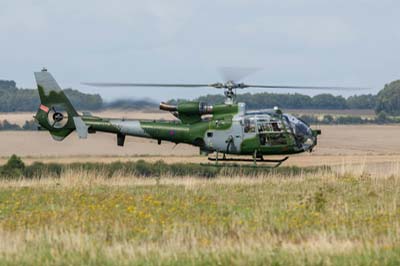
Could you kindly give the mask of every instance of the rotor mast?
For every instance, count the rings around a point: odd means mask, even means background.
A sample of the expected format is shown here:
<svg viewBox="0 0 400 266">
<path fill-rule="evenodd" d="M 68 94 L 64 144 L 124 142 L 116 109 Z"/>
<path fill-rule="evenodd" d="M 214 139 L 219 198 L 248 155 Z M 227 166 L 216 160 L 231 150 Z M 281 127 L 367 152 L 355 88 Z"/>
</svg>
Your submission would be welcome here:
<svg viewBox="0 0 400 266">
<path fill-rule="evenodd" d="M 225 104 L 234 104 L 236 99 L 236 93 L 237 89 L 242 89 L 248 87 L 243 83 L 236 83 L 233 81 L 228 81 L 225 83 L 217 83 L 211 84 L 208 86 L 213 87 L 219 89 L 224 89 L 224 94 L 226 98 L 225 100 Z"/>
</svg>

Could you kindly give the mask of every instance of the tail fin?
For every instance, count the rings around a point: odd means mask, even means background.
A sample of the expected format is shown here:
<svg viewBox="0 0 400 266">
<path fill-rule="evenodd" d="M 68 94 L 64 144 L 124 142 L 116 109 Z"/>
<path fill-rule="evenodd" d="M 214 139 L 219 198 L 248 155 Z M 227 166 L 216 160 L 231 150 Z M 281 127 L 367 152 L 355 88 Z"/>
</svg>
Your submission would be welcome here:
<svg viewBox="0 0 400 266">
<path fill-rule="evenodd" d="M 80 117 L 64 93 L 51 74 L 44 69 L 40 72 L 34 72 L 41 103 L 35 117 L 42 128 L 47 129 L 55 140 L 61 141 L 76 129 L 74 119 Z"/>
</svg>

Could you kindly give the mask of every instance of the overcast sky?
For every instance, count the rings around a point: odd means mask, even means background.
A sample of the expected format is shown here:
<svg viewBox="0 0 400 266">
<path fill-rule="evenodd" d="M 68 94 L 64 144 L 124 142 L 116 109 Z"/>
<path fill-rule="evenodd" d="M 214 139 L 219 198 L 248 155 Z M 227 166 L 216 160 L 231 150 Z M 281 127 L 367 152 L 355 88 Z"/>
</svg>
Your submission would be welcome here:
<svg viewBox="0 0 400 266">
<path fill-rule="evenodd" d="M 46 0 L 1 0 L 0 5 L 0 79 L 14 79 L 19 87 L 35 87 L 33 72 L 46 66 L 63 88 L 70 87 L 88 92 L 97 92 L 107 99 L 131 97 L 161 100 L 176 97 L 192 98 L 202 94 L 217 92 L 210 89 L 191 89 L 91 88 L 79 84 L 83 81 L 114 82 L 176 82 L 205 83 L 221 81 L 217 69 L 222 66 L 258 67 L 263 69 L 243 80 L 252 83 L 282 85 L 315 85 L 358 86 L 374 88 L 370 92 L 376 92 L 386 83 L 400 78 L 400 2 L 387 0 L 279 0 L 221 0 L 157 0 L 153 1 L 119 0 L 54 1 Z M 316 92 L 298 91 L 307 94 Z"/>
</svg>

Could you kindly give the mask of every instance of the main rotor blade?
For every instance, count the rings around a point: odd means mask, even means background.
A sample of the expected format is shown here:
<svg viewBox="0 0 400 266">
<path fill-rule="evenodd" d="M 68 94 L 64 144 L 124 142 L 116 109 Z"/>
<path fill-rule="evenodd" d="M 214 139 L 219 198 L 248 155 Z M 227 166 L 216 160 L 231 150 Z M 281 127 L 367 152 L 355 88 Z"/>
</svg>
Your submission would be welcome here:
<svg viewBox="0 0 400 266">
<path fill-rule="evenodd" d="M 153 83 L 110 83 L 84 82 L 81 84 L 85 85 L 99 87 L 173 87 L 191 88 L 208 87 L 213 87 L 219 89 L 228 88 L 226 84 L 221 83 L 205 84 L 175 84 Z M 292 86 L 270 85 L 257 85 L 245 84 L 241 83 L 239 84 L 233 84 L 233 88 L 241 89 L 248 88 L 256 88 L 279 89 L 296 89 L 319 90 L 366 90 L 370 88 L 350 87 L 341 87 L 307 86 Z"/>
<path fill-rule="evenodd" d="M 211 85 L 207 84 L 166 84 L 146 83 L 100 83 L 84 82 L 80 84 L 91 86 L 102 87 L 211 87 Z"/>
<path fill-rule="evenodd" d="M 280 89 L 295 89 L 324 90 L 367 90 L 370 88 L 350 87 L 333 87 L 327 86 L 329 87 L 323 86 L 291 86 L 271 85 L 254 85 L 244 84 L 243 87 L 246 88 L 261 88 Z"/>
<path fill-rule="evenodd" d="M 261 68 L 253 68 L 235 67 L 222 67 L 218 68 L 218 70 L 225 83 L 226 82 L 230 81 L 234 82 L 238 82 L 244 78 L 261 70 Z"/>
</svg>

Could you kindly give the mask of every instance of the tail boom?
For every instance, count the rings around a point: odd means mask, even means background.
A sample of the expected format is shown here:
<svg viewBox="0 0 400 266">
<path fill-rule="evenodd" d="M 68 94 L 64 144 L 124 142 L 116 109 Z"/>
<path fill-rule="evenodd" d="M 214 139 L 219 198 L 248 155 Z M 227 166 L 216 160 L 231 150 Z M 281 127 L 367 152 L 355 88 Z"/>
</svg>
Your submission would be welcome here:
<svg viewBox="0 0 400 266">
<path fill-rule="evenodd" d="M 42 128 L 48 130 L 54 140 L 61 141 L 75 130 L 80 138 L 86 138 L 88 133 L 103 132 L 116 134 L 118 138 L 118 145 L 122 146 L 126 135 L 131 136 L 154 139 L 160 141 L 168 141 L 176 143 L 185 143 L 200 146 L 204 143 L 203 138 L 205 132 L 208 127 L 208 122 L 200 123 L 195 127 L 182 123 L 177 123 L 173 121 L 149 121 L 103 118 L 85 114 L 81 116 L 77 112 L 61 88 L 57 83 L 53 77 L 47 70 L 35 73 L 40 100 L 40 105 L 35 117 Z"/>
</svg>

